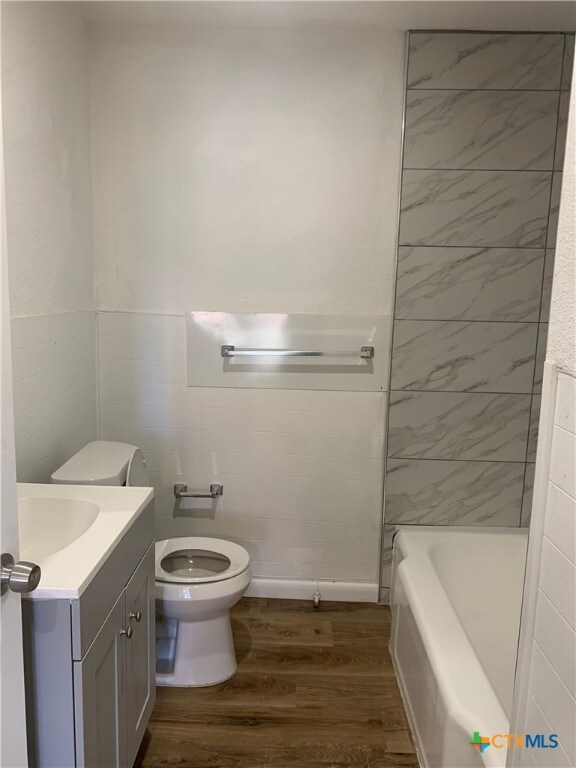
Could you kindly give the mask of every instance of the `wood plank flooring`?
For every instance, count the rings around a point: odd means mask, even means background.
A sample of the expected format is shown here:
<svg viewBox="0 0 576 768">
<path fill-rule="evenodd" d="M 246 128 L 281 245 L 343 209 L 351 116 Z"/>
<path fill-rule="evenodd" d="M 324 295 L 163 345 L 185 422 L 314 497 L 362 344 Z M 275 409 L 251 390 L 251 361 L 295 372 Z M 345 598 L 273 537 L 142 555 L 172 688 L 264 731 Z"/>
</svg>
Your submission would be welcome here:
<svg viewBox="0 0 576 768">
<path fill-rule="evenodd" d="M 233 611 L 233 627 L 238 660 L 238 672 L 231 680 L 216 686 L 201 689 L 158 687 L 156 706 L 135 766 L 139 768 L 306 768 L 417 768 L 418 764 L 388 650 L 390 616 L 389 607 L 355 603 L 323 603 L 316 611 L 310 602 L 244 598 Z"/>
</svg>

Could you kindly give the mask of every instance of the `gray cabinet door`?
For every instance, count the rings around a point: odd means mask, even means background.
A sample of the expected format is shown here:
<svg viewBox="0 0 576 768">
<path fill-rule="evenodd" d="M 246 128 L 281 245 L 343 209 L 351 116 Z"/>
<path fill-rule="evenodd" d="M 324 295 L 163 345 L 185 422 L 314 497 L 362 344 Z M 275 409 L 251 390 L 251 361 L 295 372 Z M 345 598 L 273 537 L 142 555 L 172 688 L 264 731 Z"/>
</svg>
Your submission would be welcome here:
<svg viewBox="0 0 576 768">
<path fill-rule="evenodd" d="M 133 630 L 133 634 L 126 644 L 127 680 L 127 753 L 129 766 L 133 763 L 143 737 L 155 700 L 155 567 L 154 544 L 149 549 L 131 578 L 126 588 L 126 603 L 127 623 Z"/>
<path fill-rule="evenodd" d="M 123 591 L 109 614 L 82 661 L 74 662 L 76 753 L 76 766 L 87 768 L 127 768 L 126 726 L 126 645 L 129 641 L 121 631 L 126 628 L 126 615 L 125 592 Z"/>
</svg>

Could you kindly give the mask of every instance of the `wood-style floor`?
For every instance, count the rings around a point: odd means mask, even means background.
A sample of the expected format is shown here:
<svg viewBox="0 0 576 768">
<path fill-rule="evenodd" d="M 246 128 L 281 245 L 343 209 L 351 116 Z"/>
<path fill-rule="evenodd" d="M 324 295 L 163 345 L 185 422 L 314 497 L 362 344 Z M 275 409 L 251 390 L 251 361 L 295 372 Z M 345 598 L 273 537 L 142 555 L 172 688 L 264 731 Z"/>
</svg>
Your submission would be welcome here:
<svg viewBox="0 0 576 768">
<path fill-rule="evenodd" d="M 317 611 L 310 602 L 262 599 L 243 599 L 233 611 L 233 625 L 238 661 L 238 672 L 230 681 L 208 688 L 158 688 L 157 701 L 137 762 L 141 768 L 305 768 L 416 768 L 418 764 L 388 650 L 391 615 L 387 606 L 352 603 L 323 603 Z"/>
</svg>

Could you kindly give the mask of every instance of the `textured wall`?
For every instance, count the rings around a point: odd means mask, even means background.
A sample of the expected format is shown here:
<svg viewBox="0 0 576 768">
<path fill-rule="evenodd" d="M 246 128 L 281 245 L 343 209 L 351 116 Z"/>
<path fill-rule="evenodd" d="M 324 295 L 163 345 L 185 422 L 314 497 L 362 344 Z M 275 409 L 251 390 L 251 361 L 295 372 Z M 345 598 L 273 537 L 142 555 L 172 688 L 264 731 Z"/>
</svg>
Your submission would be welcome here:
<svg viewBox="0 0 576 768">
<path fill-rule="evenodd" d="M 401 210 L 392 359 L 385 506 L 386 542 L 389 546 L 393 524 L 433 524 L 516 526 L 529 523 L 541 388 L 569 99 L 572 37 L 561 34 L 411 33 L 409 49 Z"/>
<path fill-rule="evenodd" d="M 83 22 L 71 4 L 28 3 L 9 3 L 3 6 L 2 83 L 7 233 L 11 311 L 12 317 L 93 309 L 93 254 L 89 94 L 87 37 Z"/>
<path fill-rule="evenodd" d="M 30 3 L 9 3 L 3 7 L 2 74 L 7 232 L 10 291 L 17 473 L 20 481 L 49 482 L 51 473 L 97 434 L 95 315 L 93 308 L 93 261 L 88 44 L 84 23 L 70 4 Z"/>
<path fill-rule="evenodd" d="M 399 174 L 404 36 L 375 29 L 202 29 L 197 31 L 144 27 L 96 27 L 94 32 L 92 78 L 97 308 L 180 314 L 190 309 L 238 312 L 304 312 L 331 314 L 373 314 L 386 312 L 391 304 Z"/>
<path fill-rule="evenodd" d="M 96 386 L 95 311 L 86 311 L 15 318 L 11 322 L 13 366 L 16 456 L 18 478 L 20 482 L 50 482 L 51 474 L 89 441 L 97 438 Z"/>
<path fill-rule="evenodd" d="M 576 379 L 571 375 L 559 373 L 556 392 L 545 391 L 546 409 L 551 402 L 554 422 L 552 430 L 550 465 L 545 467 L 547 491 L 544 495 L 545 505 L 534 508 L 534 527 L 538 516 L 544 516 L 538 523 L 539 541 L 535 542 L 531 536 L 528 568 L 533 567 L 529 559 L 535 556 L 539 559 L 539 577 L 536 593 L 526 592 L 530 604 L 524 610 L 529 614 L 535 609 L 533 634 L 529 655 L 518 676 L 527 687 L 524 713 L 517 725 L 517 732 L 557 733 L 560 745 L 551 759 L 550 750 L 522 750 L 514 765 L 547 767 L 552 764 L 572 768 L 576 763 L 576 737 L 574 727 L 576 719 Z"/>
<path fill-rule="evenodd" d="M 574 310 L 576 252 L 575 243 L 576 216 L 574 202 L 576 151 L 575 141 L 576 119 L 576 102 L 572 92 L 569 136 L 566 151 L 567 158 L 560 215 L 547 359 L 561 368 L 558 377 L 549 376 L 543 392 L 543 434 L 550 434 L 550 452 L 538 453 L 538 488 L 534 507 L 527 567 L 527 580 L 520 647 L 523 660 L 517 678 L 517 731 L 558 733 L 560 746 L 554 755 L 556 765 L 576 766 L 576 740 L 574 730 L 576 715 L 576 395 L 575 315 Z M 514 755 L 510 765 L 535 765 L 544 767 L 549 764 L 549 754 L 544 761 L 536 749 L 530 758 L 524 749 L 522 755 Z"/>
</svg>

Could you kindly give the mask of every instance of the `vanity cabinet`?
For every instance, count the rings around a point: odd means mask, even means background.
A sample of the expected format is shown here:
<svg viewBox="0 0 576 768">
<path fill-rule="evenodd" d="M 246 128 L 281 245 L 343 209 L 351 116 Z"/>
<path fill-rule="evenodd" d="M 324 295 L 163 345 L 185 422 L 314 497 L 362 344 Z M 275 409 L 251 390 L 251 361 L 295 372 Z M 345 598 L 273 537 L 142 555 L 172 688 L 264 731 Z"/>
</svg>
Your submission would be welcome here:
<svg viewBox="0 0 576 768">
<path fill-rule="evenodd" d="M 30 766 L 47 767 L 126 768 L 133 764 L 155 701 L 155 642 L 153 506 L 149 505 L 126 533 L 77 600 L 24 600 L 23 604 L 29 757 Z"/>
<path fill-rule="evenodd" d="M 133 634 L 127 643 L 126 666 L 126 686 L 127 748 L 130 766 L 132 765 L 142 741 L 155 700 L 156 685 L 155 681 L 156 665 L 155 642 L 155 558 L 153 544 L 126 587 L 126 608 L 128 619 L 128 626 L 133 626 Z"/>
<path fill-rule="evenodd" d="M 75 731 L 81 748 L 76 757 L 76 766 L 124 766 L 128 764 L 127 753 L 127 720 L 126 703 L 127 693 L 126 656 L 130 652 L 124 635 L 120 635 L 119 628 L 124 627 L 126 614 L 125 597 L 122 593 L 83 660 L 74 663 L 75 711 Z"/>
</svg>

